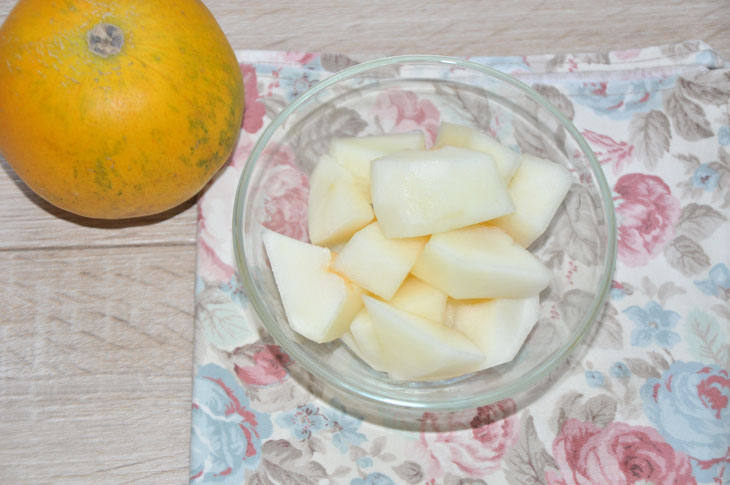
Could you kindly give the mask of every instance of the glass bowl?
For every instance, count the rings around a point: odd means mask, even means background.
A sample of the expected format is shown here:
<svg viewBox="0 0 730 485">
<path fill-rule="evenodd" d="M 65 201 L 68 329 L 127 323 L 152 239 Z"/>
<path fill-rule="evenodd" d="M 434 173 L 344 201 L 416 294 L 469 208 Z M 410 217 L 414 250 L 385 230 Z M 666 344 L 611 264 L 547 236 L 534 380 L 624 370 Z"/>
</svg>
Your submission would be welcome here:
<svg viewBox="0 0 730 485">
<path fill-rule="evenodd" d="M 436 56 L 396 56 L 365 62 L 330 76 L 294 100 L 269 124 L 253 148 L 242 173 L 235 200 L 233 226 L 235 256 L 245 290 L 264 327 L 295 362 L 343 396 L 367 409 L 381 409 L 383 413 L 457 411 L 480 406 L 513 396 L 544 378 L 572 352 L 597 319 L 609 292 L 616 251 L 615 219 L 611 193 L 593 153 L 579 132 L 561 112 L 536 91 L 514 78 L 489 67 L 460 59 Z M 334 136 L 357 136 L 421 130 L 431 142 L 441 121 L 471 126 L 488 133 L 513 149 L 550 159 L 567 167 L 574 176 L 574 184 L 546 233 L 529 248 L 553 271 L 551 285 L 541 293 L 541 318 L 514 360 L 501 366 L 449 380 L 434 382 L 396 382 L 362 362 L 339 340 L 325 344 L 313 343 L 290 330 L 261 240 L 264 226 L 306 240 L 307 178 Z"/>
</svg>

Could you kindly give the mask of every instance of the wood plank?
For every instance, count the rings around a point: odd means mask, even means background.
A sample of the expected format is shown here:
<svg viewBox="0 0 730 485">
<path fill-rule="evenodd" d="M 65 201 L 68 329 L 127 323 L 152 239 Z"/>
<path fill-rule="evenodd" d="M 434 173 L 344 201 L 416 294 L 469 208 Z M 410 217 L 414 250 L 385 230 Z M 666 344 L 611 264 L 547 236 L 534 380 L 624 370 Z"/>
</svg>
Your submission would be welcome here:
<svg viewBox="0 0 730 485">
<path fill-rule="evenodd" d="M 235 48 L 344 52 L 349 53 L 406 54 L 423 53 L 449 55 L 520 55 L 544 53 L 595 52 L 673 43 L 691 39 L 703 39 L 730 60 L 730 3 L 726 0 L 702 0 L 689 2 L 684 0 L 648 1 L 621 0 L 609 2 L 577 0 L 525 0 L 506 2 L 486 2 L 479 0 L 406 2 L 370 1 L 332 2 L 325 0 L 312 0 L 304 4 L 296 0 L 279 0 L 275 2 L 247 2 L 245 6 L 233 1 L 206 2 Z"/>
<path fill-rule="evenodd" d="M 2 316 L 0 320 L 0 408 L 4 417 L 0 420 L 0 475 L 3 483 L 121 483 L 137 479 L 144 483 L 184 483 L 187 476 L 193 337 L 194 246 L 144 247 L 10 251 L 0 252 Z"/>
</svg>

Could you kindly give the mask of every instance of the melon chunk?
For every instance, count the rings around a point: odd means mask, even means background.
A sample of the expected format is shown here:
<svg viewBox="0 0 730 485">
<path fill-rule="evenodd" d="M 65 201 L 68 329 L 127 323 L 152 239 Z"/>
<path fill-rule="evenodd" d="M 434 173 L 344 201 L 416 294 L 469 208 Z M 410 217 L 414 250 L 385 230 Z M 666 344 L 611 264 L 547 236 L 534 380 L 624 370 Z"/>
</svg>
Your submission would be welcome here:
<svg viewBox="0 0 730 485">
<path fill-rule="evenodd" d="M 427 237 L 398 239 L 386 239 L 376 221 L 356 233 L 339 253 L 334 262 L 333 269 L 361 287 L 389 301 L 405 279 L 422 250 L 427 241 Z"/>
<path fill-rule="evenodd" d="M 534 296 L 523 299 L 452 300 L 447 304 L 447 316 L 448 324 L 461 332 L 482 351 L 485 357 L 479 368 L 484 369 L 499 365 L 511 361 L 519 351 L 530 332 L 538 320 L 539 312 L 539 296 Z"/>
<path fill-rule="evenodd" d="M 486 153 L 491 156 L 494 160 L 500 175 L 505 183 L 509 182 L 518 167 L 520 163 L 520 154 L 505 146 L 490 136 L 474 128 L 461 125 L 443 122 L 440 127 L 434 147 L 450 146 L 461 147 Z"/>
<path fill-rule="evenodd" d="M 440 149 L 424 151 L 416 150 L 398 152 L 373 161 L 371 167 L 371 194 L 375 214 L 384 234 L 389 238 L 413 237 L 442 232 L 492 219 L 513 212 L 514 208 L 505 184 L 498 172 L 493 158 L 484 153 L 463 148 L 445 147 Z"/>
<path fill-rule="evenodd" d="M 331 143 L 329 153 L 336 161 L 340 165 L 345 168 L 353 175 L 355 182 L 363 191 L 369 199 L 370 189 L 370 169 L 371 161 L 394 152 L 405 150 L 425 150 L 425 139 L 423 134 L 419 132 L 408 133 L 359 137 L 349 137 L 335 138 Z"/>
<path fill-rule="evenodd" d="M 501 228 L 511 236 L 520 246 L 527 247 L 539 237 L 547 228 L 570 188 L 572 181 L 572 176 L 566 168 L 553 162 L 529 155 L 524 155 L 520 165 L 509 185 L 509 193 L 515 206 L 515 212 L 490 221 L 490 225 L 495 225 Z"/>
<path fill-rule="evenodd" d="M 360 358 L 376 370 L 381 371 L 386 370 L 383 360 L 381 346 L 371 317 L 364 307 L 355 317 L 351 323 L 349 332 L 358 348 Z"/>
<path fill-rule="evenodd" d="M 338 338 L 347 331 L 351 321 L 362 307 L 362 290 L 338 275 L 329 271 L 332 258 L 329 249 L 309 244 L 266 229 L 262 237 L 289 324 L 294 331 L 316 342 L 327 342 Z"/>
<path fill-rule="evenodd" d="M 401 286 L 388 303 L 397 308 L 433 321 L 440 322 L 444 321 L 447 299 L 447 295 L 440 290 L 412 276 L 408 276 Z"/>
<path fill-rule="evenodd" d="M 364 303 L 371 318 L 382 350 L 383 362 L 392 378 L 398 380 L 419 380 L 444 379 L 465 374 L 476 370 L 485 357 L 478 348 L 461 333 L 446 326 L 398 309 L 386 303 L 367 296 L 363 296 Z"/>
<path fill-rule="evenodd" d="M 328 246 L 347 240 L 357 231 L 364 227 L 374 219 L 374 214 L 368 199 L 363 191 L 357 187 L 351 174 L 328 156 L 323 156 L 315 168 L 310 178 L 310 188 L 308 200 L 308 227 L 310 239 L 313 244 Z"/>
<path fill-rule="evenodd" d="M 412 269 L 412 274 L 424 281 L 434 286 L 453 298 L 461 299 L 478 298 L 523 298 L 536 295 L 549 284 L 551 277 L 549 270 L 531 253 L 518 245 L 501 229 L 480 224 L 432 236 Z"/>
</svg>

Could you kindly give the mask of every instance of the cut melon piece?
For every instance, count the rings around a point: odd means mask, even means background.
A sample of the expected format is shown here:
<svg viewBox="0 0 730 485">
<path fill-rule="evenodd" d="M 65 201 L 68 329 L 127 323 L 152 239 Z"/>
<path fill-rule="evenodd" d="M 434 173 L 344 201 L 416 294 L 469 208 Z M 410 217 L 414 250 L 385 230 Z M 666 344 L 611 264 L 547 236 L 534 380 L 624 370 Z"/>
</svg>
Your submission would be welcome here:
<svg viewBox="0 0 730 485">
<path fill-rule="evenodd" d="M 506 187 L 491 156 L 484 153 L 463 148 L 444 147 L 437 150 L 422 151 L 418 150 L 398 152 L 373 161 L 371 167 L 371 195 L 376 217 L 384 234 L 389 238 L 413 237 L 442 232 L 492 219 L 515 211 Z"/>
<path fill-rule="evenodd" d="M 397 291 L 389 302 L 394 307 L 436 322 L 444 322 L 447 299 L 447 295 L 440 290 L 426 283 L 411 275 L 409 275 Z"/>
<path fill-rule="evenodd" d="M 480 224 L 432 236 L 412 269 L 413 275 L 443 291 L 453 298 L 461 299 L 478 298 L 524 298 L 536 295 L 550 283 L 551 273 L 533 254 L 518 245 L 504 232 L 499 228 Z"/>
<path fill-rule="evenodd" d="M 329 249 L 309 244 L 265 229 L 262 237 L 289 325 L 296 332 L 316 342 L 327 342 L 340 337 L 346 332 L 352 320 L 362 307 L 362 290 L 338 275 L 329 271 L 332 258 Z"/>
<path fill-rule="evenodd" d="M 427 237 L 399 239 L 386 239 L 376 221 L 356 233 L 339 253 L 333 264 L 333 269 L 361 287 L 389 301 L 405 279 L 422 250 L 427 241 Z"/>
<path fill-rule="evenodd" d="M 351 323 L 349 332 L 358 348 L 360 358 L 374 369 L 380 371 L 385 371 L 385 366 L 383 362 L 382 351 L 380 343 L 374 327 L 373 321 L 364 307 L 355 317 Z"/>
<path fill-rule="evenodd" d="M 310 178 L 310 188 L 308 200 L 308 227 L 310 239 L 313 244 L 328 246 L 347 240 L 356 232 L 364 227 L 374 219 L 374 214 L 368 199 L 363 191 L 357 187 L 351 174 L 328 156 L 323 156 L 315 168 Z"/>
<path fill-rule="evenodd" d="M 534 296 L 523 299 L 454 300 L 449 300 L 447 307 L 447 319 L 449 324 L 461 332 L 484 353 L 485 358 L 481 365 L 480 370 L 503 364 L 512 360 L 521 348 L 525 340 L 536 323 L 539 315 L 539 296 Z"/>
<path fill-rule="evenodd" d="M 446 122 L 443 122 L 440 127 L 434 147 L 450 146 L 461 147 L 483 152 L 491 156 L 494 160 L 500 175 L 505 183 L 509 182 L 513 175 L 516 171 L 520 163 L 520 154 L 505 146 L 487 134 L 470 127 Z"/>
<path fill-rule="evenodd" d="M 367 296 L 363 296 L 364 303 L 371 318 L 382 350 L 383 362 L 392 378 L 398 380 L 426 380 L 445 379 L 469 373 L 477 369 L 485 356 L 461 333 L 446 326 L 398 309 L 386 303 Z"/>
<path fill-rule="evenodd" d="M 509 193 L 515 206 L 515 212 L 490 221 L 489 224 L 498 226 L 506 232 L 521 246 L 527 247 L 539 237 L 546 229 L 569 190 L 572 183 L 572 176 L 566 168 L 556 163 L 529 155 L 524 155 L 519 168 L 513 177 L 509 185 Z"/>
<path fill-rule="evenodd" d="M 425 150 L 425 139 L 423 134 L 419 132 L 397 134 L 336 138 L 331 141 L 329 153 L 336 162 L 349 171 L 353 176 L 357 185 L 364 191 L 369 199 L 370 192 L 370 181 L 371 161 L 386 155 L 403 150 Z"/>
</svg>

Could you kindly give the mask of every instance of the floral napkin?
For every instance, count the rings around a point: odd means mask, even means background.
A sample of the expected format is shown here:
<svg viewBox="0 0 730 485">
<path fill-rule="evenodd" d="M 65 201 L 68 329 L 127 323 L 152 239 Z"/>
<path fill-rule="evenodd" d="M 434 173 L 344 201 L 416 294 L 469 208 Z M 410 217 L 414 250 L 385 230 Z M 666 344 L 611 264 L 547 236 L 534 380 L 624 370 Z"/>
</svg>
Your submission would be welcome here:
<svg viewBox="0 0 730 485">
<path fill-rule="evenodd" d="M 199 201 L 195 355 L 190 474 L 191 483 L 309 484 L 328 483 L 357 485 L 418 484 L 634 484 L 730 483 L 730 112 L 730 72 L 712 48 L 697 40 L 680 44 L 600 54 L 469 58 L 519 77 L 547 97 L 572 120 L 595 151 L 613 191 L 618 223 L 618 260 L 609 302 L 598 325 L 564 365 L 530 395 L 518 396 L 457 415 L 425 415 L 413 429 L 390 428 L 349 410 L 325 392 L 275 344 L 258 322 L 239 281 L 233 257 L 231 223 L 234 192 L 247 155 L 264 126 L 293 98 L 332 73 L 366 59 L 344 55 L 253 51 L 238 51 L 246 89 L 246 112 L 238 145 L 231 161 Z M 307 238 L 299 202 L 307 198 L 307 179 L 293 160 L 283 156 L 269 187 L 265 224 L 272 229 Z M 391 92 L 378 101 L 386 131 L 418 129 L 433 135 L 440 122 L 439 110 L 413 93 Z M 331 127 L 332 135 L 357 134 L 350 129 L 361 125 L 344 121 Z M 575 253 L 573 271 L 580 271 L 581 254 Z"/>
</svg>

